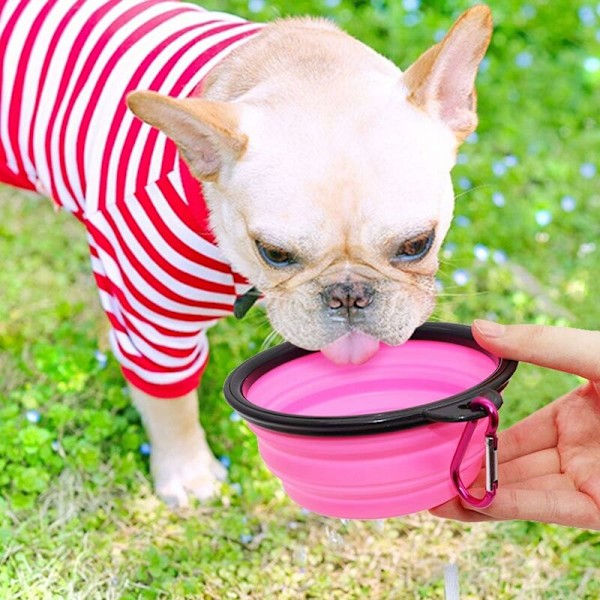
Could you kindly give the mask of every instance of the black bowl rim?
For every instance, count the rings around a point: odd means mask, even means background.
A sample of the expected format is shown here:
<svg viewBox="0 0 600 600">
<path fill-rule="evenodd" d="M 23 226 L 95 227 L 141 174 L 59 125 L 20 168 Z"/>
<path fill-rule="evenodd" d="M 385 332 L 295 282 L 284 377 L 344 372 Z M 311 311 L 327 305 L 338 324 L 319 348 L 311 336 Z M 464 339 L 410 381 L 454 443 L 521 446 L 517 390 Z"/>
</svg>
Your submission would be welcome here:
<svg viewBox="0 0 600 600">
<path fill-rule="evenodd" d="M 297 347 L 287 342 L 264 351 L 247 360 L 230 373 L 224 384 L 224 395 L 230 406 L 248 422 L 268 430 L 295 435 L 337 437 L 378 434 L 443 422 L 464 422 L 483 418 L 487 414 L 480 408 L 470 408 L 470 402 L 476 398 L 485 396 L 491 399 L 497 409 L 501 407 L 502 401 L 500 394 L 517 368 L 517 361 L 501 358 L 487 351 L 477 344 L 468 326 L 459 324 L 435 322 L 425 324 L 416 329 L 410 339 L 446 342 L 473 348 L 498 361 L 496 370 L 478 384 L 462 392 L 431 403 L 394 411 L 358 415 L 325 417 L 288 414 L 263 408 L 248 401 L 244 394 L 254 382 L 267 372 L 285 363 L 314 352 Z"/>
</svg>

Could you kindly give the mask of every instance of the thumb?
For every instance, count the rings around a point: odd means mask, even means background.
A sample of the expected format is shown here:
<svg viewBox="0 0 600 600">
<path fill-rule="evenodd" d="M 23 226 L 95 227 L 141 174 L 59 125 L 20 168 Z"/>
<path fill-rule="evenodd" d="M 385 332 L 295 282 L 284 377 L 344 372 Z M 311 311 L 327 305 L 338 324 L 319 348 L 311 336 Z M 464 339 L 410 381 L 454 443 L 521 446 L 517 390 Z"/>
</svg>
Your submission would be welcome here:
<svg viewBox="0 0 600 600">
<path fill-rule="evenodd" d="M 471 329 L 476 340 L 482 347 L 499 356 L 530 363 L 575 374 L 594 381 L 600 380 L 600 362 L 597 358 L 600 354 L 600 332 L 538 325 L 505 325 L 483 320 L 475 320 Z"/>
</svg>

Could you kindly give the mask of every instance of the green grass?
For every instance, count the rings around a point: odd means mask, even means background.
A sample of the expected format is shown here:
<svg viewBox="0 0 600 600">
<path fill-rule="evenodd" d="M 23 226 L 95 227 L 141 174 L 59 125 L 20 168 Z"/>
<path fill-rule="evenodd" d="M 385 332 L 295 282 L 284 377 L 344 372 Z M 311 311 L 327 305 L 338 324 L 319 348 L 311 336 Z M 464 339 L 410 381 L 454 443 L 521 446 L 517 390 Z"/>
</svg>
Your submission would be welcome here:
<svg viewBox="0 0 600 600">
<path fill-rule="evenodd" d="M 443 566 L 452 561 L 459 563 L 463 598 L 600 598 L 600 534 L 526 522 L 468 525 L 437 520 L 425 514 L 382 522 L 341 522 L 304 513 L 288 499 L 258 458 L 255 439 L 243 423 L 233 420 L 220 391 L 226 373 L 261 347 L 269 331 L 265 318 L 256 308 L 244 322 L 223 321 L 211 332 L 212 358 L 202 384 L 201 417 L 216 455 L 231 459 L 230 479 L 215 502 L 172 514 L 151 495 L 147 460 L 138 449 L 146 439 L 138 416 L 126 396 L 118 366 L 110 354 L 106 366 L 94 356 L 97 349 L 107 352 L 105 323 L 90 274 L 84 231 L 71 216 L 53 213 L 51 204 L 2 188 L 0 196 L 0 598 L 443 598 Z M 480 129 L 477 143 L 464 144 L 455 174 L 458 214 L 447 243 L 440 275 L 442 287 L 435 319 L 464 322 L 487 315 L 505 322 L 541 322 L 597 329 L 600 318 L 599 251 L 600 177 L 581 175 L 582 165 L 590 164 L 600 171 L 600 72 L 588 58 L 599 58 L 600 18 L 595 5 L 563 0 L 522 2 L 492 2 L 497 27 L 487 63 L 479 78 Z M 282 14 L 321 13 L 335 18 L 345 28 L 405 68 L 468 3 L 454 0 L 428 2 L 425 9 L 409 14 L 400 2 L 344 0 L 331 9 L 319 0 L 268 2 L 258 14 L 249 13 L 247 1 L 212 2 L 203 5 L 263 19 Z M 507 390 L 501 416 L 504 425 L 514 422 L 576 384 L 573 377 L 522 365 Z M 573 211 L 563 209 L 565 195 L 577 202 Z M 27 420 L 29 409 L 40 413 L 37 424 Z"/>
</svg>

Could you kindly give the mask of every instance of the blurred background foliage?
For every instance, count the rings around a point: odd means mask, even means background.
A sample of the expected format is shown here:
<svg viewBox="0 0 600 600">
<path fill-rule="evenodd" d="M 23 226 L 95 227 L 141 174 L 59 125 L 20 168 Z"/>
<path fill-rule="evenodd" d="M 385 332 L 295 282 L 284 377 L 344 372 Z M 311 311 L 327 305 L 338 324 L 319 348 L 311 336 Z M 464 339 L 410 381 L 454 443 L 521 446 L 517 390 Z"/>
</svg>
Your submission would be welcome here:
<svg viewBox="0 0 600 600">
<path fill-rule="evenodd" d="M 463 590 L 468 598 L 600 598 L 600 535 L 531 523 L 468 525 L 440 522 L 426 516 L 390 520 L 386 524 L 340 523 L 304 513 L 289 501 L 259 460 L 254 437 L 223 401 L 221 389 L 226 373 L 263 346 L 270 330 L 262 311 L 255 308 L 244 322 L 223 321 L 211 332 L 212 358 L 202 384 L 202 419 L 216 454 L 229 466 L 230 480 L 214 503 L 174 516 L 152 498 L 148 476 L 148 445 L 136 411 L 131 407 L 118 366 L 106 348 L 105 327 L 90 273 L 84 233 L 71 216 L 53 213 L 49 205 L 5 188 L 0 190 L 0 530 L 0 598 L 361 598 L 441 598 L 443 565 L 452 560 L 459 563 Z M 435 319 L 469 323 L 475 317 L 596 328 L 600 326 L 600 265 L 598 243 L 600 231 L 600 3 L 583 0 L 490 1 L 495 21 L 494 39 L 478 76 L 480 126 L 461 148 L 454 174 L 457 199 L 454 223 L 443 250 Z M 205 0 L 203 6 L 265 21 L 289 15 L 321 14 L 405 68 L 446 32 L 455 18 L 472 3 L 462 0 L 281 0 Z M 506 427 L 578 383 L 574 377 L 521 365 L 506 393 L 501 418 Z"/>
</svg>

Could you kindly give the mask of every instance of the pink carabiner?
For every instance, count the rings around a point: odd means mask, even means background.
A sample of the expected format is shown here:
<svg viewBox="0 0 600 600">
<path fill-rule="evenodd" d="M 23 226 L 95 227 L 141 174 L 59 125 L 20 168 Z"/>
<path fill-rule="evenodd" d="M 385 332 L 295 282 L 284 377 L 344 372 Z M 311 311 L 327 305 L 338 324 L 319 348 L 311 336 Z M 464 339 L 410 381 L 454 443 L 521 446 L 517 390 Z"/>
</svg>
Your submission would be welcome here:
<svg viewBox="0 0 600 600">
<path fill-rule="evenodd" d="M 481 498 L 477 498 L 470 494 L 460 477 L 460 467 L 478 422 L 477 420 L 467 422 L 450 465 L 451 477 L 460 497 L 473 506 L 480 508 L 486 508 L 493 502 L 498 486 L 498 477 L 497 455 L 498 443 L 497 432 L 499 421 L 498 410 L 492 401 L 485 397 L 474 399 L 469 406 L 482 408 L 487 413 L 488 423 L 485 434 L 486 452 L 486 494 Z"/>
</svg>

